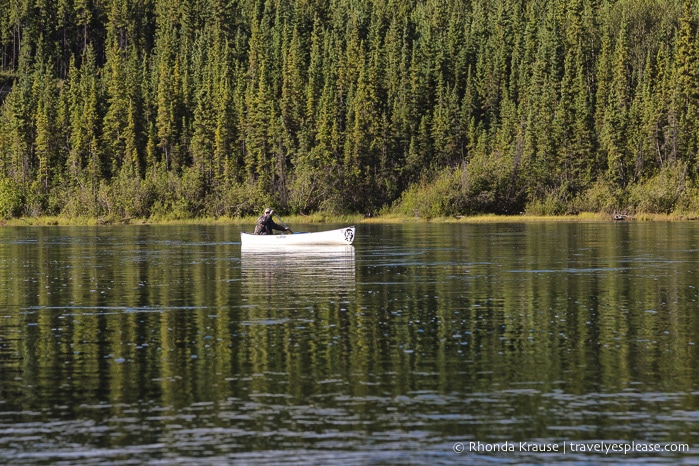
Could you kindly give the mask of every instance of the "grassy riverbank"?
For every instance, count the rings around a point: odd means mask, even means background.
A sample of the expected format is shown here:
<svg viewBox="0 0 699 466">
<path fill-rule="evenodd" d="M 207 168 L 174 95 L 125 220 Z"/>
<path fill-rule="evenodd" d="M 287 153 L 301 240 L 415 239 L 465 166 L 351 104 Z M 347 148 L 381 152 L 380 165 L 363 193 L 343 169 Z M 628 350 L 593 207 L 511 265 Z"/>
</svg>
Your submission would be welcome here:
<svg viewBox="0 0 699 466">
<path fill-rule="evenodd" d="M 600 222 L 623 221 L 686 221 L 699 220 L 699 213 L 671 214 L 644 214 L 617 216 L 604 213 L 586 213 L 574 215 L 552 216 L 526 215 L 514 215 L 510 216 L 494 215 L 461 216 L 455 217 L 440 217 L 428 219 L 389 214 L 366 218 L 362 215 L 335 215 L 318 213 L 306 216 L 296 215 L 284 216 L 283 220 L 287 225 L 305 224 L 345 223 L 350 224 L 375 223 L 497 223 L 546 222 Z M 113 225 L 222 225 L 226 224 L 243 225 L 253 225 L 258 217 L 214 217 L 184 219 L 166 218 L 111 218 L 73 217 L 75 218 L 48 216 L 25 217 L 0 220 L 0 226 L 90 226 Z"/>
<path fill-rule="evenodd" d="M 147 219 L 141 218 L 111 218 L 40 216 L 38 217 L 23 217 L 0 220 L 0 226 L 93 226 L 116 225 L 222 225 L 226 224 L 243 225 L 254 225 L 258 216 L 238 217 L 220 217 L 180 218 L 152 217 Z M 343 215 L 335 216 L 324 214 L 314 214 L 307 216 L 294 215 L 281 217 L 286 224 L 356 223 L 360 223 L 366 219 L 361 215 Z"/>
</svg>

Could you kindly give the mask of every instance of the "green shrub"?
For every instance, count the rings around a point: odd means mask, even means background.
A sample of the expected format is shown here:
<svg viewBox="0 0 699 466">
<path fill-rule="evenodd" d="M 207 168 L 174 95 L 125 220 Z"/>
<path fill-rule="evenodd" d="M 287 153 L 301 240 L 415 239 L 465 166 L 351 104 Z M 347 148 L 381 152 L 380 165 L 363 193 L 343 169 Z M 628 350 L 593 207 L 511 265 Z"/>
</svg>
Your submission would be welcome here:
<svg viewBox="0 0 699 466">
<path fill-rule="evenodd" d="M 258 186 L 252 186 L 246 183 L 230 183 L 232 184 L 218 186 L 208 197 L 206 201 L 206 213 L 215 216 L 241 217 L 253 215 L 260 215 L 264 208 L 268 206 L 279 208 L 273 200 L 269 193 L 265 192 Z"/>
<path fill-rule="evenodd" d="M 308 170 L 297 169 L 292 176 L 289 185 L 289 206 L 292 211 L 306 213 L 317 210 L 322 200 L 322 196 L 321 192 L 323 188 L 321 178 L 315 172 Z"/>
<path fill-rule="evenodd" d="M 429 182 L 425 181 L 413 185 L 406 190 L 401 197 L 396 206 L 398 213 L 405 215 L 428 219 L 434 217 L 455 215 L 457 213 L 455 201 L 455 196 L 460 190 L 460 172 L 448 168 L 441 171 L 435 179 Z"/>
<path fill-rule="evenodd" d="M 543 199 L 536 199 L 528 202 L 525 208 L 525 213 L 529 215 L 542 216 L 552 216 L 570 213 L 569 204 L 565 201 L 565 197 L 558 190 L 547 194 Z"/>
<path fill-rule="evenodd" d="M 144 180 L 137 176 L 133 176 L 126 171 L 122 171 L 119 175 L 112 183 L 110 191 L 113 202 L 112 210 L 115 215 L 122 218 L 146 218 L 150 216 L 150 212 L 153 202 L 154 195 L 152 184 Z"/>
<path fill-rule="evenodd" d="M 20 185 L 10 178 L 1 177 L 0 180 L 0 218 L 12 218 L 20 215 L 23 207 L 24 207 L 24 195 Z"/>
<path fill-rule="evenodd" d="M 695 181 L 687 185 L 678 199 L 675 205 L 674 213 L 689 215 L 693 217 L 699 214 L 699 186 Z"/>
<path fill-rule="evenodd" d="M 148 193 L 148 200 L 150 216 L 160 219 L 169 219 L 178 220 L 191 218 L 202 214 L 205 206 L 205 185 L 202 173 L 193 168 L 186 168 L 180 175 L 160 167 L 147 175 L 146 180 L 145 192 Z"/>
<path fill-rule="evenodd" d="M 660 170 L 657 174 L 630 187 L 629 192 L 629 201 L 630 207 L 634 212 L 645 213 L 661 213 L 665 214 L 670 213 L 674 210 L 686 186 L 687 168 L 687 163 L 668 164 Z"/>
<path fill-rule="evenodd" d="M 474 156 L 461 170 L 461 190 L 456 204 L 460 212 L 469 214 L 482 213 L 509 214 L 521 213 L 524 205 L 524 193 L 518 183 L 518 179 L 513 161 L 505 157 L 501 157 L 496 154 L 481 153 Z"/>
<path fill-rule="evenodd" d="M 526 205 L 525 212 L 530 215 L 546 216 L 567 215 L 572 215 L 580 213 L 583 209 L 580 208 L 579 196 L 575 196 L 574 191 L 567 183 L 563 183 L 555 188 L 553 188 L 546 192 L 542 199 L 531 199 Z"/>
<path fill-rule="evenodd" d="M 103 181 L 98 185 L 85 181 L 74 186 L 70 186 L 61 190 L 63 202 L 63 206 L 59 214 L 71 218 L 89 217 L 96 218 L 103 217 L 111 214 L 110 193 L 109 186 Z"/>
<path fill-rule="evenodd" d="M 576 210 L 588 212 L 595 212 L 611 214 L 625 210 L 626 208 L 624 200 L 625 196 L 622 190 L 606 179 L 600 179 L 592 184 L 589 188 L 576 198 L 575 202 Z"/>
</svg>

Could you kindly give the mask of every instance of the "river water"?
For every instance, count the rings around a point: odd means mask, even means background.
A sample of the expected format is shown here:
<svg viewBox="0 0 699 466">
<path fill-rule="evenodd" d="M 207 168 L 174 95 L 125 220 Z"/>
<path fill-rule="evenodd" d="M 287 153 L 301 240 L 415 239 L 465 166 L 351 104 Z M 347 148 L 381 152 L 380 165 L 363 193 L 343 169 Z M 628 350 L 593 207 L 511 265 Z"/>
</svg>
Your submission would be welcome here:
<svg viewBox="0 0 699 466">
<path fill-rule="evenodd" d="M 502 464 L 699 463 L 699 270 L 699 223 L 578 223 L 357 225 L 355 246 L 294 251 L 241 252 L 238 226 L 0 227 L 0 454 L 3 464 Z M 294 231 L 328 229 L 336 225 L 296 225 Z"/>
</svg>

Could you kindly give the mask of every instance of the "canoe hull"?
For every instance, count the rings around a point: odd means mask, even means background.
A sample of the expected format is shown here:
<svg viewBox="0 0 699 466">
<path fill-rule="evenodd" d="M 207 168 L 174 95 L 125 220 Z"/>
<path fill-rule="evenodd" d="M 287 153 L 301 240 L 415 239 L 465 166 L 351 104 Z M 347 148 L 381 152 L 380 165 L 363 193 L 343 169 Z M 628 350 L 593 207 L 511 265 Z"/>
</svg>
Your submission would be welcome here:
<svg viewBox="0 0 699 466">
<path fill-rule="evenodd" d="M 355 227 L 351 226 L 339 229 L 318 232 L 306 233 L 267 235 L 255 235 L 241 232 L 241 247 L 278 247 L 301 246 L 330 245 L 351 245 L 355 236 Z"/>
</svg>

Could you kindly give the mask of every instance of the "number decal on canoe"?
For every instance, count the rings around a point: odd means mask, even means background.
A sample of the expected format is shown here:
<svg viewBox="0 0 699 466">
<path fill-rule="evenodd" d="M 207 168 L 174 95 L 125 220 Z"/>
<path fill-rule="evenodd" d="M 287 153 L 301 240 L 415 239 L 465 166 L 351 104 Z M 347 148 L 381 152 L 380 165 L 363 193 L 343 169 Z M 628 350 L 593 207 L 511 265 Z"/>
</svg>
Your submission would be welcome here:
<svg viewBox="0 0 699 466">
<path fill-rule="evenodd" d="M 354 236 L 353 230 L 351 228 L 347 228 L 344 233 L 345 240 L 350 243 L 352 243 Z"/>
</svg>

